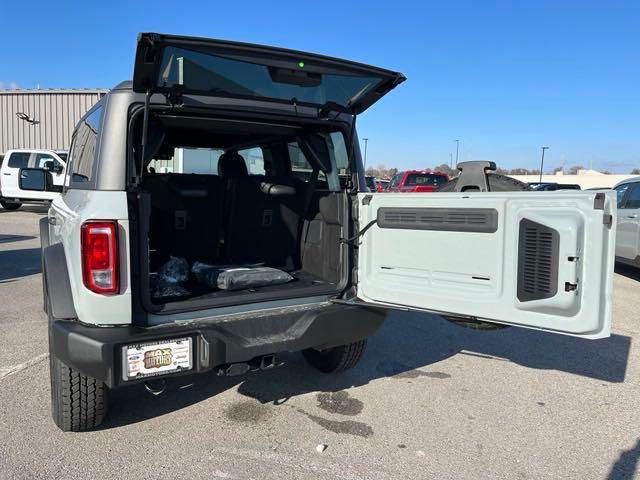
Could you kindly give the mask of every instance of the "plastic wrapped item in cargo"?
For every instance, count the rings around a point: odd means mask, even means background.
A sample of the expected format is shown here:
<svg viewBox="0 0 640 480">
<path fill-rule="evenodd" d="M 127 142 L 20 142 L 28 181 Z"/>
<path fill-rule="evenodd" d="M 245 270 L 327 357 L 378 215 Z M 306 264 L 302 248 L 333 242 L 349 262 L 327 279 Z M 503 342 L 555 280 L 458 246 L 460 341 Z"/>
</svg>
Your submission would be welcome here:
<svg viewBox="0 0 640 480">
<path fill-rule="evenodd" d="M 189 271 L 189 267 L 188 263 L 185 259 L 171 256 L 169 260 L 160 267 L 156 275 L 151 278 L 151 290 L 153 298 L 158 298 L 181 297 L 190 295 L 189 291 L 180 284 L 184 282 L 188 279 Z"/>
<path fill-rule="evenodd" d="M 195 262 L 192 269 L 198 281 L 212 287 L 224 290 L 240 290 L 248 288 L 255 288 L 286 283 L 294 279 L 292 276 L 285 272 L 271 267 L 249 267 L 228 265 L 218 266 L 208 265 L 201 262 Z"/>
<path fill-rule="evenodd" d="M 178 257 L 170 256 L 170 259 L 159 268 L 158 273 L 158 281 L 161 282 L 172 283 L 176 284 L 184 282 L 188 279 L 189 271 L 189 266 L 186 259 Z"/>
</svg>

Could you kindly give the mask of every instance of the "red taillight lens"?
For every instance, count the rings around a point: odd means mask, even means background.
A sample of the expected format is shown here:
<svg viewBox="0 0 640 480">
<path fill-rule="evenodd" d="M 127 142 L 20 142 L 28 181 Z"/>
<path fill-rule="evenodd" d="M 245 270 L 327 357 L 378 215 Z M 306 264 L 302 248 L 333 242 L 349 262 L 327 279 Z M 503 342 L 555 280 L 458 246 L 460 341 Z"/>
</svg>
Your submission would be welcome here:
<svg viewBox="0 0 640 480">
<path fill-rule="evenodd" d="M 83 224 L 81 228 L 81 240 L 83 275 L 83 283 L 90 290 L 97 293 L 117 293 L 119 286 L 119 263 L 118 259 L 117 222 L 113 221 L 91 221 Z"/>
</svg>

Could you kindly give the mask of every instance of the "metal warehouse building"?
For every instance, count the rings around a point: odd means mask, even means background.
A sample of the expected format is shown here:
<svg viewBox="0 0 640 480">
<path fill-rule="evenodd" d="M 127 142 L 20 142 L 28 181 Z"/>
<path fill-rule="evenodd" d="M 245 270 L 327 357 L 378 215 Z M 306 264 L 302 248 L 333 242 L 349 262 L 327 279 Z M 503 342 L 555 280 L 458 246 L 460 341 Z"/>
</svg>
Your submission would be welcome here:
<svg viewBox="0 0 640 480">
<path fill-rule="evenodd" d="M 0 156 L 10 149 L 18 148 L 67 149 L 75 126 L 78 121 L 107 91 L 102 89 L 63 89 L 31 90 L 20 89 L 16 90 L 0 90 Z"/>
</svg>

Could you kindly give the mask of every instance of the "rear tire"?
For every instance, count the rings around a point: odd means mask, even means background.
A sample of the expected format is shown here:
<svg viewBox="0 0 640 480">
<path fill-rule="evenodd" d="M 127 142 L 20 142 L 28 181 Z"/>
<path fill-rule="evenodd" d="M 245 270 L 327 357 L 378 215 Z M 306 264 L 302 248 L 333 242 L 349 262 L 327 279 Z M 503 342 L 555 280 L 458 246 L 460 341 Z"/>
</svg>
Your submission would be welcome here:
<svg viewBox="0 0 640 480">
<path fill-rule="evenodd" d="M 487 176 L 489 191 L 494 192 L 521 191 L 528 191 L 532 189 L 527 184 L 513 178 L 501 174 L 493 173 L 488 173 Z M 454 192 L 457 184 L 458 178 L 454 178 L 437 189 L 437 192 Z"/>
<path fill-rule="evenodd" d="M 45 297 L 46 311 L 48 315 L 50 380 L 51 396 L 51 411 L 54 422 L 62 431 L 82 431 L 97 427 L 102 422 L 108 411 L 109 399 L 109 389 L 103 382 L 83 374 L 65 364 L 55 356 L 52 347 L 53 340 L 52 335 L 52 326 L 54 320 L 46 286 L 46 274 L 43 270 L 43 293 Z"/>
<path fill-rule="evenodd" d="M 303 351 L 302 353 L 307 362 L 315 368 L 325 373 L 335 373 L 344 371 L 354 367 L 362 357 L 364 353 L 367 340 L 365 339 L 360 341 L 324 350 L 308 349 Z"/>
<path fill-rule="evenodd" d="M 52 417 L 57 426 L 64 431 L 83 431 L 97 427 L 103 420 L 108 410 L 108 389 L 105 384 L 91 377 L 82 374 L 66 365 L 52 354 L 50 352 L 51 397 Z"/>
<path fill-rule="evenodd" d="M 10 211 L 19 209 L 22 205 L 22 203 L 18 202 L 9 202 L 3 199 L 1 200 L 0 201 L 0 205 L 5 209 Z"/>
</svg>

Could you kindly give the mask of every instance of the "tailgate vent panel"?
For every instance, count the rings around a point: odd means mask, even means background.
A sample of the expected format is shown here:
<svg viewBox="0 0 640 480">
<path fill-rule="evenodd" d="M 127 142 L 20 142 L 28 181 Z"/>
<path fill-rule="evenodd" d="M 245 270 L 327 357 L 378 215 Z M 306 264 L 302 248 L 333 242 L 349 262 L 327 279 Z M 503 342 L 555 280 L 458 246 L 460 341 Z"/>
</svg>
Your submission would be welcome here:
<svg viewBox="0 0 640 480">
<path fill-rule="evenodd" d="M 517 297 L 522 302 L 551 298 L 556 295 L 558 288 L 559 235 L 557 231 L 551 228 L 527 219 L 522 219 L 519 228 L 518 265 Z"/>
<path fill-rule="evenodd" d="M 498 213 L 496 209 L 476 208 L 399 208 L 389 207 L 387 208 L 379 208 L 377 214 L 377 223 L 380 228 L 443 231 L 493 233 L 497 231 L 498 223 Z"/>
</svg>

